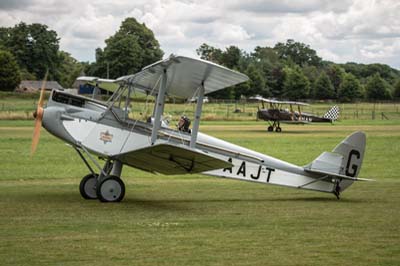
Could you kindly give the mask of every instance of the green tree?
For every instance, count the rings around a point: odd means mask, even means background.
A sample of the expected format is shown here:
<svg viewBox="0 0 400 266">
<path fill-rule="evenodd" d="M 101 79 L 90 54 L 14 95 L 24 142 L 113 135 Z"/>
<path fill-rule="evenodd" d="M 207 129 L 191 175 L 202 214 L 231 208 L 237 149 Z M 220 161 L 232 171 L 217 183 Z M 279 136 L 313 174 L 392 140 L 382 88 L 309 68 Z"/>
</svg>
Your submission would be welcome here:
<svg viewBox="0 0 400 266">
<path fill-rule="evenodd" d="M 342 76 L 342 81 L 339 87 L 338 92 L 338 99 L 343 102 L 350 102 L 354 101 L 354 100 L 362 97 L 361 87 L 360 83 L 354 75 L 350 73 L 347 73 Z"/>
<path fill-rule="evenodd" d="M 374 75 L 369 78 L 367 83 L 366 84 L 366 89 L 367 97 L 368 99 L 381 100 L 385 100 L 390 99 L 392 98 L 390 86 L 384 79 L 382 79 L 379 73 L 375 73 Z"/>
<path fill-rule="evenodd" d="M 372 76 L 376 73 L 379 73 L 380 77 L 386 81 L 392 84 L 394 83 L 394 81 L 400 77 L 400 71 L 394 69 L 387 65 L 381 64 L 367 64 L 369 65 L 353 63 L 352 61 L 352 63 L 348 63 L 341 65 L 345 70 L 347 72 L 349 72 L 356 76 L 361 82 L 367 81 L 368 78 Z"/>
<path fill-rule="evenodd" d="M 76 78 L 80 75 L 83 70 L 83 65 L 80 63 L 68 53 L 63 51 L 62 50 L 59 54 L 60 62 L 60 67 L 56 70 L 58 71 L 57 75 L 59 76 L 59 83 L 65 88 L 70 88 L 74 82 Z"/>
<path fill-rule="evenodd" d="M 315 82 L 314 87 L 314 97 L 317 99 L 331 99 L 335 98 L 335 93 L 334 88 L 329 78 L 326 73 L 323 70 Z"/>
<path fill-rule="evenodd" d="M 49 70 L 49 79 L 57 79 L 57 69 L 60 63 L 58 55 L 59 47 L 59 39 L 56 32 L 48 29 L 46 25 L 36 23 L 28 25 L 22 22 L 6 30 L 1 30 L 0 39 L 1 37 L 0 43 L 14 55 L 21 69 L 24 69 L 39 79 L 43 78 L 47 70 Z"/>
<path fill-rule="evenodd" d="M 261 62 L 267 62 L 271 65 L 278 64 L 279 62 L 279 56 L 277 52 L 277 51 L 272 48 L 268 47 L 263 47 L 257 46 L 254 50 L 254 51 L 251 55 L 256 61 Z"/>
<path fill-rule="evenodd" d="M 242 57 L 243 57 L 242 52 L 238 47 L 234 46 L 230 46 L 223 52 L 221 57 L 222 61 L 221 63 L 228 68 L 233 69 L 237 69 L 239 65 L 239 63 Z"/>
<path fill-rule="evenodd" d="M 306 76 L 304 75 L 299 67 L 289 68 L 291 67 L 286 67 L 284 68 L 285 78 L 283 86 L 283 96 L 288 99 L 293 100 L 303 99 L 308 97 L 309 93 L 310 84 Z"/>
<path fill-rule="evenodd" d="M 397 81 L 394 86 L 394 91 L 393 96 L 397 98 L 400 98 L 400 79 L 398 80 Z"/>
<path fill-rule="evenodd" d="M 316 51 L 310 48 L 310 46 L 299 42 L 296 42 L 292 39 L 288 39 L 286 43 L 280 43 L 282 42 L 277 43 L 274 47 L 278 54 L 281 59 L 291 61 L 299 66 L 312 65 L 316 66 L 320 66 L 322 62 L 321 58 L 317 56 Z"/>
<path fill-rule="evenodd" d="M 264 79 L 262 71 L 253 64 L 251 64 L 246 71 L 246 73 L 248 76 L 250 80 L 249 81 L 249 89 L 245 92 L 242 93 L 243 95 L 248 96 L 260 95 L 266 97 L 270 96 L 270 94 L 268 90 L 265 85 L 265 79 Z"/>
<path fill-rule="evenodd" d="M 199 55 L 201 59 L 209 61 L 220 64 L 222 63 L 222 50 L 219 49 L 211 46 L 205 43 L 203 43 L 196 51 L 197 55 Z"/>
<path fill-rule="evenodd" d="M 271 92 L 272 96 L 277 97 L 282 97 L 283 95 L 285 76 L 284 67 L 279 65 L 271 69 L 271 73 L 270 77 L 267 78 L 267 84 L 266 84 Z"/>
<path fill-rule="evenodd" d="M 272 96 L 276 97 L 280 97 L 282 95 L 282 91 L 284 78 L 283 65 L 276 50 L 272 48 L 268 47 L 263 47 L 257 46 L 254 51 L 251 55 L 251 59 L 256 65 L 258 69 L 262 70 L 264 81 L 265 79 L 265 87 L 260 94 L 266 97 Z"/>
<path fill-rule="evenodd" d="M 118 31 L 112 36 L 105 41 L 106 46 L 103 50 L 99 48 L 96 51 L 96 63 L 90 66 L 91 70 L 87 71 L 102 77 L 106 77 L 107 73 L 107 69 L 109 69 L 110 78 L 115 78 L 140 71 L 143 67 L 162 59 L 163 53 L 158 42 L 155 38 L 153 32 L 143 24 L 138 23 L 135 18 L 127 18 L 122 23 Z"/>
<path fill-rule="evenodd" d="M 326 75 L 327 74 L 334 88 L 335 94 L 337 97 L 339 88 L 344 76 L 345 72 L 341 67 L 335 64 L 331 64 L 327 67 L 326 71 Z"/>
<path fill-rule="evenodd" d="M 14 57 L 10 52 L 2 50 L 0 50 L 0 90 L 7 90 L 11 91 L 15 89 L 19 84 L 21 80 L 19 68 L 15 58 Z"/>
</svg>

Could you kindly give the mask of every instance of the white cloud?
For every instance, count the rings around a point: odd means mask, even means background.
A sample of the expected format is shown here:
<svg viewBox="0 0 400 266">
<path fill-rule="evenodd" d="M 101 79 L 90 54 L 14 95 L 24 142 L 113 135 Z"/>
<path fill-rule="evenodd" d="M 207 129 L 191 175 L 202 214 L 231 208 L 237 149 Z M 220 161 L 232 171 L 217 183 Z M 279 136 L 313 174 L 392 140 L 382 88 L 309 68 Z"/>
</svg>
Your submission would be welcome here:
<svg viewBox="0 0 400 266">
<path fill-rule="evenodd" d="M 11 26 L 22 21 L 29 23 L 37 22 L 45 24 L 57 32 L 61 40 L 61 48 L 80 60 L 94 60 L 95 48 L 104 46 L 104 40 L 115 33 L 123 20 L 127 17 L 132 16 L 152 29 L 166 55 L 173 53 L 195 56 L 195 50 L 204 42 L 222 49 L 229 45 L 235 45 L 250 52 L 256 46 L 273 46 L 277 41 L 284 42 L 289 38 L 309 44 L 321 56 L 325 59 L 337 62 L 352 61 L 366 63 L 378 62 L 389 64 L 394 67 L 400 68 L 399 58 L 400 54 L 400 1 L 394 0 L 283 0 L 279 1 L 265 0 L 240 1 L 188 0 L 97 0 L 88 2 L 75 0 L 66 1 L 56 0 L 27 0 L 15 1 L 5 0 L 0 2 L 0 26 Z"/>
</svg>

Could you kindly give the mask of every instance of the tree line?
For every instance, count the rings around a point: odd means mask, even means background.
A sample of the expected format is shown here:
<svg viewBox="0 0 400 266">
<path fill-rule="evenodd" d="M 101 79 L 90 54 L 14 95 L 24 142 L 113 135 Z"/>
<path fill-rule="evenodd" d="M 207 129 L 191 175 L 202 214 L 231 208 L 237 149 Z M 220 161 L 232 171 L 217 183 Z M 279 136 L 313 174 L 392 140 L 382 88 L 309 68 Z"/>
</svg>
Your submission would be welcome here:
<svg viewBox="0 0 400 266">
<path fill-rule="evenodd" d="M 383 64 L 361 64 L 353 63 L 339 64 L 322 60 L 312 48 L 308 45 L 289 39 L 285 43 L 279 42 L 273 47 L 256 47 L 253 52 L 248 53 L 235 46 L 230 46 L 222 50 L 204 43 L 196 50 L 198 55 L 203 59 L 212 61 L 248 75 L 250 79 L 247 83 L 241 84 L 227 90 L 215 92 L 212 96 L 219 98 L 233 98 L 237 99 L 243 96 L 247 97 L 257 94 L 266 97 L 272 97 L 293 100 L 305 99 L 326 100 L 330 99 L 345 102 L 350 102 L 361 99 L 376 100 L 387 100 L 400 97 L 400 71 Z"/>
<path fill-rule="evenodd" d="M 285 43 L 279 42 L 273 47 L 257 47 L 250 53 L 244 51 L 236 46 L 229 46 L 222 50 L 204 43 L 196 51 L 201 58 L 220 64 L 248 75 L 250 79 L 248 82 L 223 90 L 215 92 L 209 96 L 214 98 L 235 99 L 256 95 L 294 100 L 305 99 L 327 100 L 331 99 L 346 102 L 354 101 L 359 99 L 384 100 L 400 97 L 400 71 L 383 64 L 363 64 L 351 63 L 341 64 L 325 61 L 308 45 L 289 39 Z M 153 32 L 143 23 L 139 23 L 135 18 L 127 18 L 122 23 L 117 32 L 105 40 L 105 47 L 95 49 L 95 62 L 80 62 L 75 59 L 67 52 L 60 50 L 58 34 L 46 25 L 36 23 L 32 24 L 20 23 L 12 27 L 0 27 L 0 90 L 12 90 L 19 84 L 20 80 L 41 80 L 48 70 L 49 79 L 58 81 L 63 87 L 71 87 L 75 79 L 80 75 L 96 76 L 106 78 L 113 78 L 137 72 L 145 66 L 163 58 L 163 52 Z"/>
</svg>

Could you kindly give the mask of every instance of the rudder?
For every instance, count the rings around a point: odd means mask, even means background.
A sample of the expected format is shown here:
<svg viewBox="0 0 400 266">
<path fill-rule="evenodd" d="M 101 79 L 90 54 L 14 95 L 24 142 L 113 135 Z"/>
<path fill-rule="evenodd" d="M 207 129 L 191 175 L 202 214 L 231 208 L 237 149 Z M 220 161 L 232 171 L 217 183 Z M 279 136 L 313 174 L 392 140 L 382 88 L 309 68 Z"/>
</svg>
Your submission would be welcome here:
<svg viewBox="0 0 400 266">
<path fill-rule="evenodd" d="M 358 131 L 349 136 L 334 148 L 332 152 L 337 153 L 343 156 L 343 161 L 342 168 L 340 173 L 347 176 L 356 178 L 360 172 L 364 156 L 365 149 L 366 143 L 366 137 L 365 133 Z M 339 183 L 340 188 L 340 192 L 343 191 L 351 185 L 354 182 L 350 180 L 341 180 L 340 185 Z"/>
<path fill-rule="evenodd" d="M 323 117 L 331 120 L 332 121 L 336 121 L 339 117 L 340 110 L 338 106 L 336 105 L 335 105 L 327 111 L 324 115 Z"/>
</svg>

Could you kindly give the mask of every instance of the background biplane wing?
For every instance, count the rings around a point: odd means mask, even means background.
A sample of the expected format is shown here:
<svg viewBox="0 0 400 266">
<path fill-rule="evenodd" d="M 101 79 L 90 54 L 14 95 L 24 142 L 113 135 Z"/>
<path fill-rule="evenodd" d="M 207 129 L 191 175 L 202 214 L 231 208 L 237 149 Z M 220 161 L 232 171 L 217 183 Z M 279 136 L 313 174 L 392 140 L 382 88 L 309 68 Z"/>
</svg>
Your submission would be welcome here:
<svg viewBox="0 0 400 266">
<path fill-rule="evenodd" d="M 279 101 L 277 100 L 264 98 L 260 96 L 249 97 L 250 100 L 256 100 L 264 102 L 273 104 L 277 104 L 282 105 L 280 104 L 289 105 L 294 105 L 305 106 L 309 106 L 309 104 L 303 102 L 289 101 Z"/>
<path fill-rule="evenodd" d="M 193 173 L 197 173 L 224 168 L 228 168 L 232 167 L 232 164 L 228 162 L 206 154 L 204 152 L 198 151 L 184 147 L 167 144 L 159 144 L 119 155 L 117 156 L 119 160 L 126 164 L 146 171 L 162 173 L 168 175 Z"/>
<path fill-rule="evenodd" d="M 247 81 L 248 77 L 245 75 L 205 60 L 189 58 L 182 56 L 175 56 L 171 55 L 169 58 L 157 62 L 144 68 L 138 73 L 121 77 L 116 80 L 117 83 L 127 83 L 132 85 L 139 90 L 156 95 L 159 88 L 158 84 L 162 75 L 166 68 L 167 79 L 166 90 L 166 95 L 174 97 L 187 99 L 193 97 L 198 89 L 203 83 L 206 94 Z"/>
</svg>

